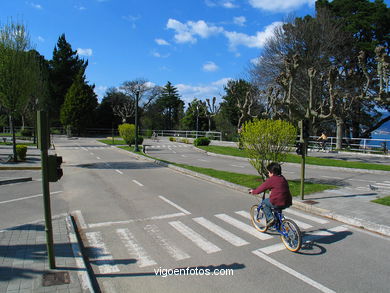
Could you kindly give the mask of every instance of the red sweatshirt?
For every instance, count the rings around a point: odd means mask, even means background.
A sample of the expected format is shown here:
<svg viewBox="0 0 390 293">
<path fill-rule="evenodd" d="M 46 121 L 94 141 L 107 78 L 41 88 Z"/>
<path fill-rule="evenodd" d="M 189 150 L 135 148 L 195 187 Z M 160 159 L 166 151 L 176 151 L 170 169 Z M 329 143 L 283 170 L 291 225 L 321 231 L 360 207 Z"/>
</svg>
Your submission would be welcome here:
<svg viewBox="0 0 390 293">
<path fill-rule="evenodd" d="M 270 199 L 271 205 L 283 207 L 292 205 L 292 197 L 289 188 L 287 180 L 281 175 L 274 175 L 265 181 L 251 193 L 255 194 L 259 194 L 267 190 L 271 190 Z"/>
</svg>

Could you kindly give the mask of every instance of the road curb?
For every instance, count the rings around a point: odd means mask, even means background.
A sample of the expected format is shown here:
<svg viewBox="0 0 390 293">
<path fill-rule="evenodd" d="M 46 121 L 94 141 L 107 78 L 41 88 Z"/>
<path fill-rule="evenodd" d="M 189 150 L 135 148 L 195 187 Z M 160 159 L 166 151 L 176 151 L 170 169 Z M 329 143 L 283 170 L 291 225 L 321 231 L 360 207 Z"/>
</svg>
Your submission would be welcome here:
<svg viewBox="0 0 390 293">
<path fill-rule="evenodd" d="M 16 178 L 0 180 L 0 185 L 10 184 L 24 182 L 32 181 L 32 177 L 24 177 L 20 178 Z"/>
<path fill-rule="evenodd" d="M 68 227 L 68 235 L 70 240 L 71 246 L 77 266 L 80 270 L 78 274 L 79 279 L 82 290 L 85 292 L 95 293 L 88 271 L 84 258 L 81 251 L 82 251 L 76 234 L 77 229 L 72 215 L 68 214 L 66 218 L 66 222 Z"/>
<path fill-rule="evenodd" d="M 0 166 L 0 170 L 41 170 L 41 167 L 39 166 Z"/>
</svg>

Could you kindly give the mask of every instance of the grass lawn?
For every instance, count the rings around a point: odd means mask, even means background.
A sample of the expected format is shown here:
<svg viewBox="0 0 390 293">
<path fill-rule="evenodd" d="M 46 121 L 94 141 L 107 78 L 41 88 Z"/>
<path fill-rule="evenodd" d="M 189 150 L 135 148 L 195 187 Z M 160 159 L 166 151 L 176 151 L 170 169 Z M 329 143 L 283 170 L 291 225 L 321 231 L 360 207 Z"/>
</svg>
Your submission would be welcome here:
<svg viewBox="0 0 390 293">
<path fill-rule="evenodd" d="M 114 140 L 110 139 L 105 139 L 97 140 L 100 142 L 110 145 L 126 145 L 125 141 L 122 139 L 114 138 Z"/>
<path fill-rule="evenodd" d="M 388 197 L 379 198 L 379 199 L 372 200 L 372 202 L 388 206 L 390 206 L 390 196 L 386 196 Z"/>
<path fill-rule="evenodd" d="M 350 161 L 346 161 L 334 159 L 321 158 L 313 157 L 306 157 L 306 163 L 313 165 L 330 166 L 337 167 L 352 168 L 372 170 L 390 171 L 390 165 L 375 164 Z M 198 147 L 206 151 L 220 154 L 227 155 L 242 157 L 248 157 L 247 151 L 238 149 L 238 148 L 222 146 L 200 146 Z M 288 154 L 285 162 L 296 163 L 301 163 L 301 157 L 297 155 L 292 154 Z"/>
<path fill-rule="evenodd" d="M 160 160 L 161 161 L 196 172 L 220 179 L 243 186 L 253 189 L 257 187 L 262 183 L 259 180 L 259 176 L 253 175 L 249 175 L 224 171 L 187 165 L 174 163 L 164 160 Z M 305 182 L 305 194 L 308 194 L 322 191 L 328 189 L 333 189 L 338 187 L 333 185 L 321 184 L 317 184 Z M 297 196 L 300 195 L 300 181 L 289 181 L 290 190 L 293 196 Z M 124 149 L 128 151 L 134 151 L 134 147 L 122 146 L 118 148 Z M 159 159 L 148 156 L 141 152 L 136 153 L 157 160 Z"/>
</svg>

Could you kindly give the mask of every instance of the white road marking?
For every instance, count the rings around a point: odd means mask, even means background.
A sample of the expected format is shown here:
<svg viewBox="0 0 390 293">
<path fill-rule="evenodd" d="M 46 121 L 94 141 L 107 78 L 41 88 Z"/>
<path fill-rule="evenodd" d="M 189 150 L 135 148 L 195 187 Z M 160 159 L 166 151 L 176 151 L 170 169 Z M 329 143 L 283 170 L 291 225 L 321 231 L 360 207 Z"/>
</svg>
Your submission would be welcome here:
<svg viewBox="0 0 390 293">
<path fill-rule="evenodd" d="M 166 219 L 184 216 L 187 214 L 181 213 L 173 213 L 175 214 L 170 214 L 145 218 L 133 219 L 121 221 L 105 222 L 100 223 L 88 224 L 89 228 L 104 227 L 113 225 L 117 225 L 128 224 L 136 222 L 149 221 Z"/>
<path fill-rule="evenodd" d="M 210 162 L 208 160 L 200 159 L 198 159 L 198 161 L 206 162 Z"/>
<path fill-rule="evenodd" d="M 121 171 L 116 169 L 115 171 L 120 174 L 123 175 L 123 171 L 122 173 Z"/>
<path fill-rule="evenodd" d="M 90 152 L 90 155 L 94 155 L 94 153 Z"/>
<path fill-rule="evenodd" d="M 144 187 L 144 185 L 136 180 L 132 180 L 133 182 L 142 187 L 143 185 Z"/>
<path fill-rule="evenodd" d="M 330 176 L 326 176 L 322 175 L 324 176 L 320 176 L 324 178 L 335 179 L 341 179 L 338 177 Z"/>
<path fill-rule="evenodd" d="M 285 212 L 291 214 L 307 219 L 320 224 L 325 224 L 329 222 L 328 220 L 323 219 L 311 216 L 297 211 L 289 208 L 285 210 Z"/>
<path fill-rule="evenodd" d="M 88 149 L 84 147 L 82 147 L 83 150 L 88 151 Z"/>
<path fill-rule="evenodd" d="M 125 229 L 117 229 L 116 231 L 131 256 L 135 258 L 139 267 L 145 267 L 155 265 L 157 264 L 146 252 L 137 242 L 135 238 L 131 232 L 127 228 Z"/>
<path fill-rule="evenodd" d="M 188 157 L 185 155 L 180 155 L 183 157 Z"/>
<path fill-rule="evenodd" d="M 352 181 L 365 182 L 376 183 L 376 181 L 365 180 L 361 179 L 357 179 L 351 178 L 352 179 L 347 179 L 348 181 Z"/>
<path fill-rule="evenodd" d="M 180 211 L 187 215 L 190 215 L 191 213 L 178 205 L 169 200 L 163 196 L 159 195 L 158 197 L 164 201 L 171 205 Z"/>
<path fill-rule="evenodd" d="M 196 245 L 208 254 L 214 253 L 222 250 L 219 247 L 212 243 L 196 232 L 181 222 L 179 221 L 173 221 L 168 223 L 184 236 L 190 240 Z"/>
<path fill-rule="evenodd" d="M 81 210 L 77 210 L 71 213 L 75 215 L 76 215 L 79 225 L 80 223 L 80 228 L 83 229 L 87 229 L 88 227 L 88 225 L 87 225 L 83 216 Z"/>
<path fill-rule="evenodd" d="M 171 147 L 168 147 L 168 149 L 174 153 L 178 153 L 177 152 L 171 149 Z"/>
<path fill-rule="evenodd" d="M 95 262 L 98 267 L 101 274 L 108 274 L 118 272 L 120 271 L 117 265 L 115 265 L 113 257 L 103 241 L 101 232 L 88 232 L 86 234 L 88 241 L 91 246 L 96 249 L 91 250 L 94 258 L 96 259 Z"/>
<path fill-rule="evenodd" d="M 251 253 L 253 253 L 261 258 L 266 261 L 272 264 L 278 268 L 286 272 L 299 279 L 313 287 L 325 293 L 336 293 L 336 292 L 311 279 L 304 275 L 294 270 L 279 262 L 275 260 L 258 250 L 256 250 Z"/>
<path fill-rule="evenodd" d="M 240 168 L 244 168 L 247 166 L 237 165 L 232 165 L 231 166 Z"/>
<path fill-rule="evenodd" d="M 177 261 L 190 258 L 190 256 L 168 240 L 164 238 L 163 234 L 161 232 L 157 226 L 153 224 L 149 225 L 145 225 L 144 229 L 166 252 L 173 258 Z"/>
<path fill-rule="evenodd" d="M 99 160 L 101 160 L 101 158 L 99 157 L 95 157 Z"/>
<path fill-rule="evenodd" d="M 206 219 L 202 217 L 197 217 L 199 218 L 194 218 L 193 220 L 207 229 L 216 234 L 233 245 L 236 246 L 241 246 L 249 244 L 250 243 L 241 238 L 226 230 Z"/>
<path fill-rule="evenodd" d="M 312 225 L 308 224 L 298 220 L 294 219 L 292 219 L 299 227 L 303 229 L 307 229 L 313 227 Z M 236 211 L 235 213 L 240 215 L 250 220 L 251 219 L 250 214 L 249 212 L 243 211 Z"/>
<path fill-rule="evenodd" d="M 216 217 L 224 221 L 241 230 L 248 233 L 253 236 L 261 240 L 271 239 L 272 237 L 271 235 L 265 234 L 260 232 L 253 227 L 248 225 L 225 214 L 217 214 Z"/>
<path fill-rule="evenodd" d="M 43 194 L 37 194 L 39 195 L 35 195 L 19 198 L 10 200 L 2 201 L 1 200 L 0 204 L 4 204 L 14 202 L 23 200 L 30 199 L 43 196 Z M 51 195 L 60 193 L 63 191 L 53 191 L 55 192 L 50 192 Z"/>
</svg>

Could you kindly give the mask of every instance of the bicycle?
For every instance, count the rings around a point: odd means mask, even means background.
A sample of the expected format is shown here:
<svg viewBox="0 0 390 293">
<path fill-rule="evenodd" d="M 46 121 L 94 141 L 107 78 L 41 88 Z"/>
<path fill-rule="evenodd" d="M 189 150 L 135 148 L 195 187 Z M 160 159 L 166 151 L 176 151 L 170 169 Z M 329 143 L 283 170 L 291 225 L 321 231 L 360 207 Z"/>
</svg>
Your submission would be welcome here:
<svg viewBox="0 0 390 293">
<path fill-rule="evenodd" d="M 260 203 L 251 207 L 250 213 L 252 225 L 259 231 L 264 233 L 269 229 L 274 229 L 281 235 L 281 239 L 285 246 L 289 251 L 296 252 L 301 248 L 302 244 L 302 234 L 297 224 L 293 220 L 284 218 L 282 211 L 282 209 L 272 209 L 273 214 L 275 219 L 274 224 L 268 227 L 266 217 L 263 208 L 264 204 L 265 194 L 264 194 Z"/>
</svg>

